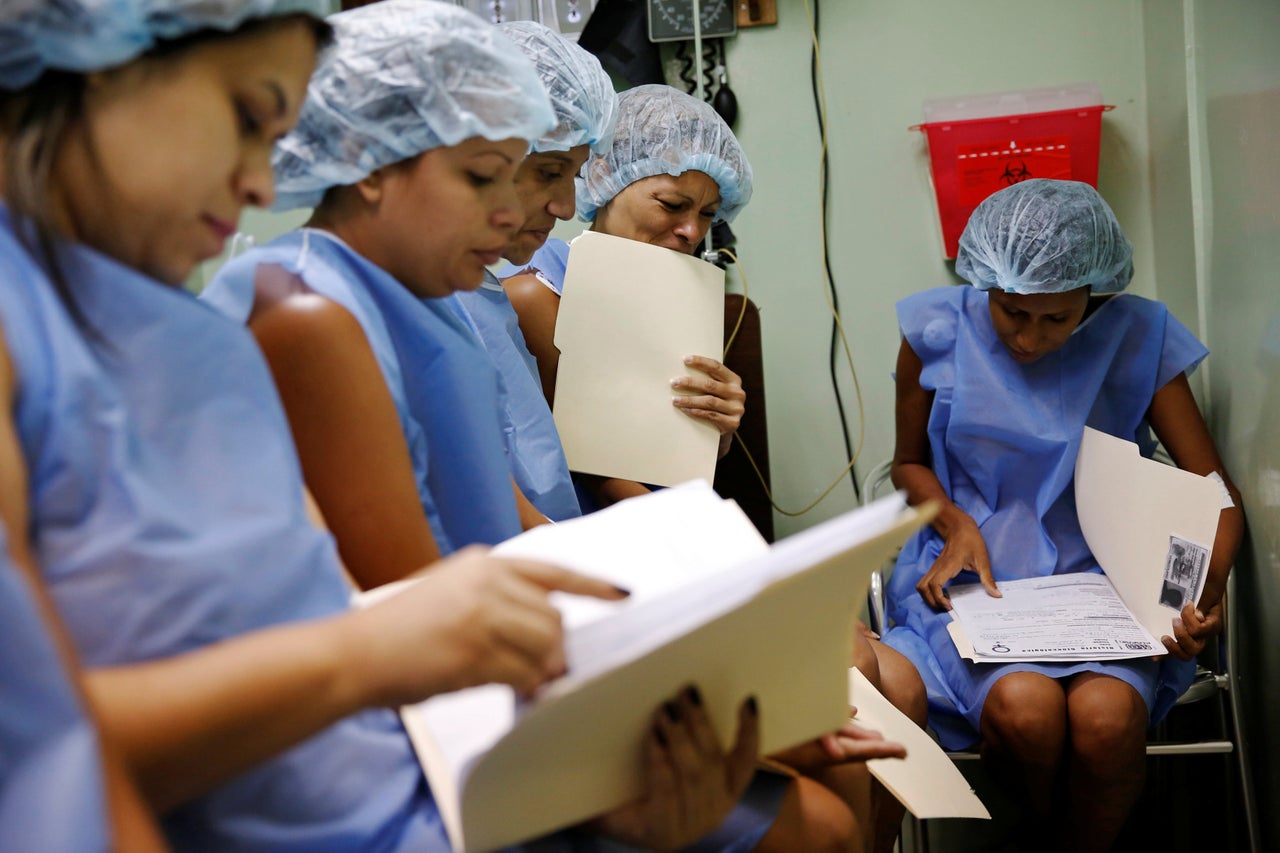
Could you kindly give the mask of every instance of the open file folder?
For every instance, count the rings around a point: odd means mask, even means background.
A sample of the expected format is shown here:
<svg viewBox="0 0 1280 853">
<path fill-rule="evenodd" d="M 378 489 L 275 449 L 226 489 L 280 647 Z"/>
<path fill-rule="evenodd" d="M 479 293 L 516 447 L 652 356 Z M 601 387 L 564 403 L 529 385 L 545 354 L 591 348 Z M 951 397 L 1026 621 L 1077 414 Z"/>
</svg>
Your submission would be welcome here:
<svg viewBox="0 0 1280 853">
<path fill-rule="evenodd" d="M 671 378 L 691 372 L 682 363 L 686 355 L 719 358 L 723 348 L 724 274 L 718 267 L 688 255 L 627 239 L 586 231 L 572 242 L 553 341 L 560 352 L 552 412 L 570 470 L 667 486 L 695 479 L 713 480 L 720 436 L 714 425 L 691 418 L 672 406 Z"/>
<path fill-rule="evenodd" d="M 1033 578 L 998 584 L 1007 597 L 992 599 L 977 584 L 951 588 L 951 600 L 957 620 L 948 627 L 961 655 L 977 662 L 1123 659 L 1166 653 L 1158 638 L 1172 633 L 1172 620 L 1186 603 L 1195 603 L 1203 589 L 1223 502 L 1224 489 L 1217 481 L 1142 457 L 1135 444 L 1085 427 L 1075 471 L 1075 496 L 1082 532 L 1105 576 L 1087 573 Z"/>
<path fill-rule="evenodd" d="M 858 669 L 852 667 L 849 671 L 849 701 L 857 710 L 855 721 L 879 732 L 888 740 L 902 744 L 907 752 L 905 759 L 876 759 L 866 762 L 870 771 L 916 818 L 990 818 L 990 814 L 951 759 L 933 738 L 888 701 Z"/>
<path fill-rule="evenodd" d="M 594 565 L 592 573 L 633 590 L 632 599 L 586 617 L 565 617 L 569 673 L 523 704 L 506 686 L 491 685 L 439 696 L 401 712 L 429 781 L 455 850 L 488 850 L 546 834 L 616 807 L 641 793 L 641 743 L 660 704 L 691 683 L 698 685 L 722 744 L 732 743 L 739 705 L 750 695 L 759 703 L 761 753 L 776 751 L 836 729 L 848 719 L 848 661 L 851 631 L 870 576 L 931 513 L 906 509 L 897 495 L 844 515 L 761 550 L 749 543 L 747 558 L 710 561 L 681 555 L 697 554 L 698 517 L 714 517 L 721 533 L 736 524 L 744 538 L 759 537 L 747 517 L 704 485 L 655 492 L 583 518 L 531 531 L 535 546 L 523 548 L 520 536 L 498 547 L 503 554 L 556 561 L 578 570 Z M 675 560 L 656 585 L 632 569 Z M 602 537 L 591 532 L 601 526 L 610 533 Z M 617 535 L 616 514 L 626 519 Z M 734 540 L 720 540 L 732 552 Z"/>
</svg>

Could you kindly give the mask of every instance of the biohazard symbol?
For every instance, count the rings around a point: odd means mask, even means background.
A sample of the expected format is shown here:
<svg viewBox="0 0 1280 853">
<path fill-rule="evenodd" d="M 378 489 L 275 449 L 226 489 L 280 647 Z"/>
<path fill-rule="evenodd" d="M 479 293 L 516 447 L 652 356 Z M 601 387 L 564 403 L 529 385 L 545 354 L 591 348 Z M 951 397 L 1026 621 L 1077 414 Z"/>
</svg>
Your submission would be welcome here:
<svg viewBox="0 0 1280 853">
<path fill-rule="evenodd" d="M 999 179 L 1007 186 L 1015 184 L 1024 181 L 1033 177 L 1028 168 L 1025 160 L 1018 161 L 1017 165 L 1012 161 L 1006 162 L 1005 169 Z"/>
</svg>

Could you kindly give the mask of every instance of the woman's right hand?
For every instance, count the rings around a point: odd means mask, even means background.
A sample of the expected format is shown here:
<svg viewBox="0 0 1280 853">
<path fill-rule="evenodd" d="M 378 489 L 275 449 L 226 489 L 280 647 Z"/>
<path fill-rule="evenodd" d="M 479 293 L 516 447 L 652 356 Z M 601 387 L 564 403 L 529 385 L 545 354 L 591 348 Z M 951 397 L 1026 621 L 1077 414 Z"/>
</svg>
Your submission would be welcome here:
<svg viewBox="0 0 1280 853">
<path fill-rule="evenodd" d="M 472 546 L 432 566 L 408 588 L 351 615 L 358 667 L 373 705 L 395 706 L 420 701 L 430 696 L 488 683 L 506 683 L 525 696 L 566 671 L 560 615 L 548 600 L 548 593 L 557 590 L 609 600 L 625 599 L 627 593 L 607 583 L 544 563 L 489 556 L 486 550 Z"/>
<path fill-rule="evenodd" d="M 928 573 L 915 586 L 925 601 L 936 610 L 951 611 L 951 603 L 944 589 L 945 585 L 963 570 L 970 570 L 977 574 L 983 586 L 992 597 L 1002 597 L 992 575 L 985 541 L 976 523 L 967 514 L 959 513 L 960 517 L 948 526 L 943 549 Z"/>
<path fill-rule="evenodd" d="M 646 850 L 664 851 L 682 849 L 718 828 L 744 794 L 754 774 L 759 741 L 759 715 L 754 701 L 749 699 L 739 708 L 737 740 L 728 752 L 723 752 L 696 688 L 690 687 L 657 711 L 643 745 L 646 794 L 586 824 L 588 830 Z"/>
</svg>

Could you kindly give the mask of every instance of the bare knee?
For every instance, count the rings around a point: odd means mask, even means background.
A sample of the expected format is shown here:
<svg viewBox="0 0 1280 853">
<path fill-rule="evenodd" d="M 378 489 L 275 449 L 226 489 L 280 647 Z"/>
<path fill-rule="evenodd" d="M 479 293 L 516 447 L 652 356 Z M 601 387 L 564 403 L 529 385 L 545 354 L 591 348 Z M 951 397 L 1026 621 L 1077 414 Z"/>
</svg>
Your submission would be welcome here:
<svg viewBox="0 0 1280 853">
<path fill-rule="evenodd" d="M 870 817 L 855 815 L 841 798 L 820 784 L 808 778 L 798 777 L 789 785 L 774 823 L 755 849 L 759 853 L 791 853 L 802 850 L 817 853 L 865 853 L 863 822 Z"/>
<path fill-rule="evenodd" d="M 876 652 L 872 646 L 872 642 L 864 634 L 860 625 L 854 629 L 851 644 L 851 665 L 859 670 L 878 690 L 882 690 L 882 676 Z"/>
<path fill-rule="evenodd" d="M 928 711 L 927 692 L 923 681 L 915 666 L 908 658 L 889 646 L 876 641 L 869 641 L 869 645 L 876 656 L 880 673 L 882 694 L 895 706 L 922 728 L 926 727 Z"/>
<path fill-rule="evenodd" d="M 988 748 L 1023 762 L 1036 763 L 1052 763 L 1059 760 L 1067 732 L 1067 717 L 1066 698 L 1062 689 L 1053 679 L 1034 673 L 1013 673 L 998 680 L 989 691 L 981 716 L 981 732 Z"/>
<path fill-rule="evenodd" d="M 1072 749 L 1076 756 L 1089 763 L 1104 765 L 1132 763 L 1144 754 L 1148 712 L 1144 701 L 1134 688 L 1120 679 L 1089 673 L 1075 678 L 1067 693 L 1069 727 Z"/>
</svg>

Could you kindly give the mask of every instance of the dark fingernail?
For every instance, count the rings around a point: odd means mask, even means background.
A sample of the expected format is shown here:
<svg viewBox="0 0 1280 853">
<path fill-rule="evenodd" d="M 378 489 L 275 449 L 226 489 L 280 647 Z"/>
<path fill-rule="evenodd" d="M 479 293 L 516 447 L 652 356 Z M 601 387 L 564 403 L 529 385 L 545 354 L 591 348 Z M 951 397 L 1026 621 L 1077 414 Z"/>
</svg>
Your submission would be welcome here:
<svg viewBox="0 0 1280 853">
<path fill-rule="evenodd" d="M 702 705 L 702 698 L 698 689 L 696 686 L 690 686 L 687 690 L 687 695 L 691 703 L 696 706 L 701 707 Z"/>
<path fill-rule="evenodd" d="M 630 590 L 621 586 L 613 585 L 613 589 L 618 593 L 623 596 L 628 597 L 632 594 Z"/>
<path fill-rule="evenodd" d="M 666 747 L 667 745 L 667 739 L 659 726 L 655 725 L 652 729 L 654 735 L 661 746 Z"/>
<path fill-rule="evenodd" d="M 755 697 L 751 696 L 746 701 L 747 710 L 753 715 L 758 715 L 758 704 Z"/>
<path fill-rule="evenodd" d="M 679 722 L 681 716 L 679 708 L 674 702 L 666 702 L 663 707 L 667 717 L 672 723 Z"/>
</svg>

